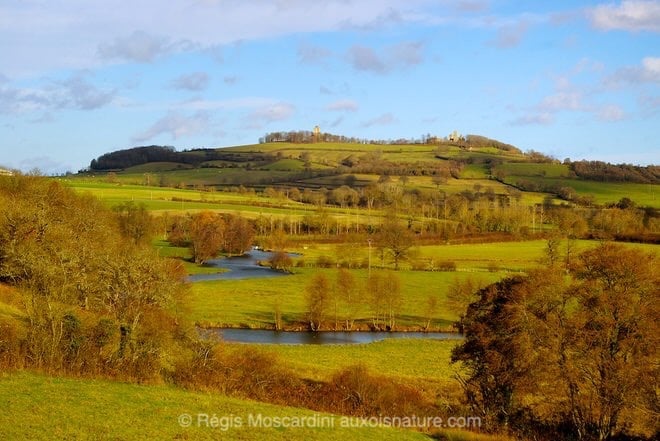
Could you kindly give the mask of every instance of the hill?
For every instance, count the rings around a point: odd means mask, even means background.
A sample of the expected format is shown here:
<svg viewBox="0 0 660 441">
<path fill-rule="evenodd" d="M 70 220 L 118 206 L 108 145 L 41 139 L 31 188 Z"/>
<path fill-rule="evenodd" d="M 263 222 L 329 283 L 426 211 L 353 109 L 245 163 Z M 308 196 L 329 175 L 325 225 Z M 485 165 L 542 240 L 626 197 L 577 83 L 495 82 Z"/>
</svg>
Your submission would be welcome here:
<svg viewBox="0 0 660 441">
<path fill-rule="evenodd" d="M 110 182 L 185 188 L 217 188 L 242 186 L 262 190 L 267 187 L 309 189 L 335 189 L 345 186 L 357 189 L 396 178 L 421 191 L 441 190 L 446 193 L 469 190 L 473 187 L 492 187 L 496 195 L 518 191 L 533 194 L 544 194 L 582 205 L 618 203 L 625 196 L 641 206 L 660 206 L 655 198 L 656 187 L 660 182 L 660 166 L 643 167 L 626 164 L 615 165 L 599 161 L 559 161 L 535 151 L 523 152 L 517 147 L 479 135 L 469 135 L 452 140 L 427 137 L 420 141 L 403 139 L 394 141 L 364 140 L 328 134 L 315 135 L 311 132 L 275 132 L 265 136 L 261 143 L 212 149 L 195 149 L 180 151 L 168 146 L 143 146 L 107 153 L 91 161 L 89 170 L 78 177 L 103 176 Z"/>
</svg>

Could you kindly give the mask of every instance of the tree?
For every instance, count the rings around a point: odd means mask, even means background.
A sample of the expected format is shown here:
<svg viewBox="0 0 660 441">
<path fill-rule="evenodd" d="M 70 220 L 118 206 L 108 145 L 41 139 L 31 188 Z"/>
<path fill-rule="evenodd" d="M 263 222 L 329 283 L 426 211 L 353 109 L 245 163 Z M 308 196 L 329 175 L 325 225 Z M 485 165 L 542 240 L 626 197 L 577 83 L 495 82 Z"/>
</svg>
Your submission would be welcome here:
<svg viewBox="0 0 660 441">
<path fill-rule="evenodd" d="M 138 205 L 131 201 L 112 207 L 117 216 L 121 233 L 125 237 L 132 241 L 136 244 L 149 242 L 155 230 L 153 218 L 147 210 L 145 205 L 142 203 Z"/>
<path fill-rule="evenodd" d="M 223 249 L 228 255 L 242 255 L 250 249 L 253 243 L 255 232 L 253 227 L 249 221 L 243 217 L 239 216 L 229 216 L 226 226 Z"/>
<path fill-rule="evenodd" d="M 323 322 L 325 320 L 330 300 L 330 283 L 327 277 L 324 273 L 317 273 L 306 287 L 306 296 L 307 314 L 310 330 L 315 331 L 320 330 Z"/>
<path fill-rule="evenodd" d="M 425 331 L 429 331 L 433 317 L 437 311 L 438 304 L 438 300 L 437 296 L 429 295 L 426 301 L 426 310 L 425 308 L 426 314 L 426 322 L 424 328 Z"/>
<path fill-rule="evenodd" d="M 346 305 L 345 328 L 350 331 L 353 328 L 355 317 L 359 303 L 356 290 L 356 282 L 355 278 L 351 272 L 344 268 L 338 268 L 335 283 L 335 302 L 334 306 L 335 312 L 335 328 L 338 328 L 337 304 L 339 299 Z"/>
<path fill-rule="evenodd" d="M 398 222 L 396 217 L 390 215 L 386 217 L 377 235 L 377 244 L 383 249 L 389 252 L 394 263 L 395 270 L 398 270 L 400 261 L 406 259 L 409 249 L 414 245 L 414 237 L 412 233 Z"/>
<path fill-rule="evenodd" d="M 458 332 L 463 333 L 465 315 L 466 315 L 468 306 L 479 298 L 479 290 L 483 288 L 473 277 L 469 277 L 464 279 L 455 278 L 448 290 L 446 304 L 449 311 L 455 314 L 458 318 L 454 325 L 458 330 Z"/>
<path fill-rule="evenodd" d="M 464 321 L 466 341 L 452 352 L 452 361 L 462 361 L 469 375 L 461 380 L 469 402 L 493 424 L 514 427 L 520 431 L 542 428 L 557 431 L 555 438 L 561 437 L 560 431 L 568 432 L 570 439 L 591 440 L 608 440 L 623 432 L 651 436 L 655 432 L 656 387 L 659 376 L 657 362 L 660 343 L 657 319 L 660 315 L 660 277 L 657 272 L 657 257 L 639 250 L 606 244 L 580 254 L 568 278 L 557 266 L 530 272 L 527 277 L 509 278 L 481 290 L 479 299 L 470 305 Z"/>
<path fill-rule="evenodd" d="M 200 264 L 208 260 L 218 256 L 224 241 L 225 225 L 221 217 L 214 213 L 207 211 L 193 215 L 190 221 L 190 247 L 194 262 Z"/>
<path fill-rule="evenodd" d="M 394 330 L 396 323 L 396 318 L 402 306 L 401 287 L 400 280 L 396 273 L 390 271 L 374 272 L 366 283 L 367 299 L 371 308 L 372 316 L 372 324 L 375 330 Z"/>
</svg>

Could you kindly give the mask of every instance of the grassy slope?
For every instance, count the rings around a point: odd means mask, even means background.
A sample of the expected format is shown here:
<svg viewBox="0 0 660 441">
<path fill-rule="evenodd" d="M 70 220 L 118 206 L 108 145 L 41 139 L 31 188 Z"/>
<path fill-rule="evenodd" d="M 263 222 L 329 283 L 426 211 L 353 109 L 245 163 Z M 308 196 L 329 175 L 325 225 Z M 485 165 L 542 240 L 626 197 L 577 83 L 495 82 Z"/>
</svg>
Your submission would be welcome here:
<svg viewBox="0 0 660 441">
<path fill-rule="evenodd" d="M 505 181 L 510 184 L 514 184 L 520 180 L 525 180 L 535 182 L 545 186 L 572 187 L 580 196 L 593 195 L 596 203 L 601 204 L 614 203 L 627 196 L 639 205 L 660 208 L 660 186 L 649 184 L 625 183 L 614 183 L 589 181 L 573 178 L 569 178 L 570 170 L 568 166 L 563 164 L 510 163 L 509 163 L 498 165 L 497 170 L 503 171 L 506 176 Z"/>
<path fill-rule="evenodd" d="M 335 417 L 336 428 L 269 428 L 247 427 L 249 415 L 261 414 L 266 417 L 311 417 L 315 415 L 330 416 L 307 410 L 278 406 L 212 394 L 188 392 L 169 386 L 142 386 L 108 381 L 55 378 L 29 373 L 0 374 L 0 424 L 3 439 L 49 440 L 54 439 L 93 439 L 132 440 L 177 439 L 211 440 L 215 439 L 250 440 L 268 439 L 273 440 L 420 440 L 429 439 L 420 433 L 384 428 L 340 428 L 340 417 Z M 224 431 L 208 427 L 180 427 L 178 416 L 185 413 L 195 417 L 199 414 L 240 417 L 245 426 Z"/>
<path fill-rule="evenodd" d="M 357 364 L 363 364 L 373 372 L 405 380 L 431 380 L 445 384 L 454 382 L 453 377 L 458 367 L 450 365 L 450 352 L 458 342 L 454 340 L 432 340 L 412 339 L 389 339 L 367 344 L 325 345 L 254 345 L 265 351 L 277 354 L 286 365 L 291 367 L 302 376 L 318 380 L 326 380 L 335 372 L 342 368 Z"/>
</svg>

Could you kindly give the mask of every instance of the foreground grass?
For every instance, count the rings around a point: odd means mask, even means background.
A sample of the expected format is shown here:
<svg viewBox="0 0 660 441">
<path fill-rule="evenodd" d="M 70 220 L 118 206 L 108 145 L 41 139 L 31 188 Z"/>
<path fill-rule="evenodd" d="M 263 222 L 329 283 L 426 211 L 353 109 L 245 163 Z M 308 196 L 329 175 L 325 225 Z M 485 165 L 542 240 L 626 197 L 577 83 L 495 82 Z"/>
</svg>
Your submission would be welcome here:
<svg viewBox="0 0 660 441">
<path fill-rule="evenodd" d="M 358 364 L 365 365 L 371 372 L 393 378 L 405 384 L 414 384 L 421 389 L 426 389 L 430 394 L 454 393 L 458 392 L 458 384 L 454 377 L 460 371 L 459 366 L 450 364 L 451 350 L 461 341 L 451 340 L 405 339 L 389 339 L 366 344 L 324 345 L 246 345 L 257 347 L 263 351 L 276 354 L 283 364 L 295 371 L 298 375 L 318 381 L 326 381 L 336 372 L 344 368 Z"/>
<path fill-rule="evenodd" d="M 60 378 L 22 372 L 9 374 L 0 374 L 0 424 L 3 439 L 28 439 L 32 440 L 75 439 L 150 440 L 154 439 L 239 440 L 418 440 L 430 439 L 420 433 L 389 428 L 342 428 L 340 418 L 307 410 L 278 406 L 212 394 L 190 392 L 164 385 L 145 386 L 98 380 Z M 270 428 L 249 426 L 249 415 L 260 415 L 265 418 L 306 417 L 325 417 L 335 422 L 335 427 Z M 226 429 L 197 426 L 197 414 L 221 417 L 239 417 L 244 426 Z M 193 417 L 192 427 L 182 427 L 178 419 L 183 413 Z"/>
</svg>

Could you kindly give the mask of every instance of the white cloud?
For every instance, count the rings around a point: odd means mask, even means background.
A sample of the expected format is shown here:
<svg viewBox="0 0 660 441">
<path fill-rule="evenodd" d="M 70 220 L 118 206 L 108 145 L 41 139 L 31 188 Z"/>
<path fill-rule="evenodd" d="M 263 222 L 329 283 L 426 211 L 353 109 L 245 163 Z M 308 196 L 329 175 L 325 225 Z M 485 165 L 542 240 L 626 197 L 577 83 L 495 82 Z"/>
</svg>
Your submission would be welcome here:
<svg viewBox="0 0 660 441">
<path fill-rule="evenodd" d="M 34 111 L 46 111 L 60 109 L 93 110 L 104 106 L 112 102 L 116 96 L 116 90 L 107 90 L 98 88 L 89 81 L 89 76 L 85 74 L 76 74 L 64 80 L 51 80 L 45 85 L 39 88 L 13 87 L 8 83 L 0 84 L 0 114 L 17 114 Z"/>
<path fill-rule="evenodd" d="M 366 121 L 361 124 L 361 127 L 366 128 L 382 125 L 392 125 L 397 121 L 394 115 L 390 113 L 385 113 L 370 120 Z"/>
<path fill-rule="evenodd" d="M 245 119 L 245 127 L 253 129 L 260 129 L 270 123 L 289 119 L 295 112 L 295 107 L 291 104 L 282 102 L 278 102 L 262 106 L 251 112 Z"/>
<path fill-rule="evenodd" d="M 583 98 L 581 92 L 571 91 L 560 91 L 544 98 L 537 107 L 542 112 L 555 112 L 565 110 L 571 110 L 573 111 L 584 110 L 585 107 L 582 102 Z"/>
<path fill-rule="evenodd" d="M 611 104 L 612 105 L 606 105 L 598 109 L 597 116 L 601 121 L 612 122 L 624 120 L 626 116 L 625 112 L 620 106 Z"/>
<path fill-rule="evenodd" d="M 620 5 L 608 4 L 600 5 L 588 11 L 588 17 L 594 27 L 603 30 L 613 30 L 642 31 L 660 32 L 660 2 L 653 0 L 649 1 L 645 0 L 623 0 Z"/>
<path fill-rule="evenodd" d="M 548 125 L 553 123 L 555 119 L 553 114 L 548 112 L 543 112 L 541 113 L 535 113 L 527 115 L 524 115 L 511 121 L 510 125 L 516 126 L 533 125 Z"/>
<path fill-rule="evenodd" d="M 349 49 L 347 55 L 348 61 L 355 70 L 366 71 L 377 73 L 384 73 L 388 71 L 388 68 L 384 61 L 377 55 L 373 49 L 360 45 L 355 45 Z"/>
<path fill-rule="evenodd" d="M 423 60 L 423 52 L 424 46 L 422 42 L 416 41 L 405 41 L 400 43 L 386 47 L 382 50 L 382 54 L 379 54 L 372 48 L 360 45 L 355 45 L 348 49 L 346 57 L 350 65 L 357 70 L 383 74 L 399 69 L 403 69 L 420 64 Z"/>
<path fill-rule="evenodd" d="M 644 57 L 639 66 L 631 66 L 620 69 L 604 81 L 608 84 L 629 83 L 633 84 L 646 83 L 660 83 L 660 57 Z"/>
<path fill-rule="evenodd" d="M 353 112 L 358 111 L 359 107 L 358 103 L 353 100 L 347 99 L 339 100 L 332 102 L 326 106 L 325 109 L 331 111 L 337 111 L 344 112 L 349 111 Z"/>
<path fill-rule="evenodd" d="M 133 136 L 133 142 L 144 142 L 163 134 L 169 134 L 174 140 L 182 137 L 195 135 L 208 131 L 210 124 L 210 118 L 208 113 L 204 111 L 199 111 L 192 115 L 184 115 L 178 112 L 173 111 L 158 120 L 150 127 L 146 130 Z"/>
<path fill-rule="evenodd" d="M 115 59 L 142 62 L 152 62 L 158 57 L 170 52 L 174 46 L 164 37 L 160 37 L 148 34 L 142 31 L 135 31 L 127 37 L 116 37 L 112 43 L 103 43 L 98 46 L 98 54 L 101 58 L 110 59 Z"/>
<path fill-rule="evenodd" d="M 494 46 L 502 49 L 506 49 L 518 46 L 521 42 L 528 29 L 529 25 L 523 21 L 522 21 L 504 26 L 498 29 L 495 39 L 490 43 Z"/>
<path fill-rule="evenodd" d="M 301 63 L 310 64 L 321 64 L 325 62 L 334 55 L 329 49 L 323 47 L 310 45 L 311 44 L 300 44 L 297 50 L 298 59 Z"/>
<path fill-rule="evenodd" d="M 352 28 L 378 25 L 374 17 L 396 17 L 398 22 L 413 23 L 429 20 L 436 3 L 432 0 L 285 0 L 269 2 L 253 0 L 172 0 L 165 2 L 154 0 L 142 0 L 127 7 L 124 0 L 106 0 L 101 4 L 84 0 L 64 0 L 56 2 L 0 2 L 0 53 L 12 55 L 3 58 L 3 73 L 10 76 L 48 73 L 52 70 L 64 68 L 90 68 L 110 62 L 127 61 L 149 62 L 174 51 L 197 49 L 216 51 L 219 47 L 236 42 L 315 32 L 330 32 Z"/>
<path fill-rule="evenodd" d="M 182 75 L 176 78 L 171 82 L 171 86 L 176 89 L 186 90 L 193 91 L 201 91 L 207 88 L 209 83 L 209 75 L 204 72 L 195 72 L 190 74 Z"/>
</svg>

